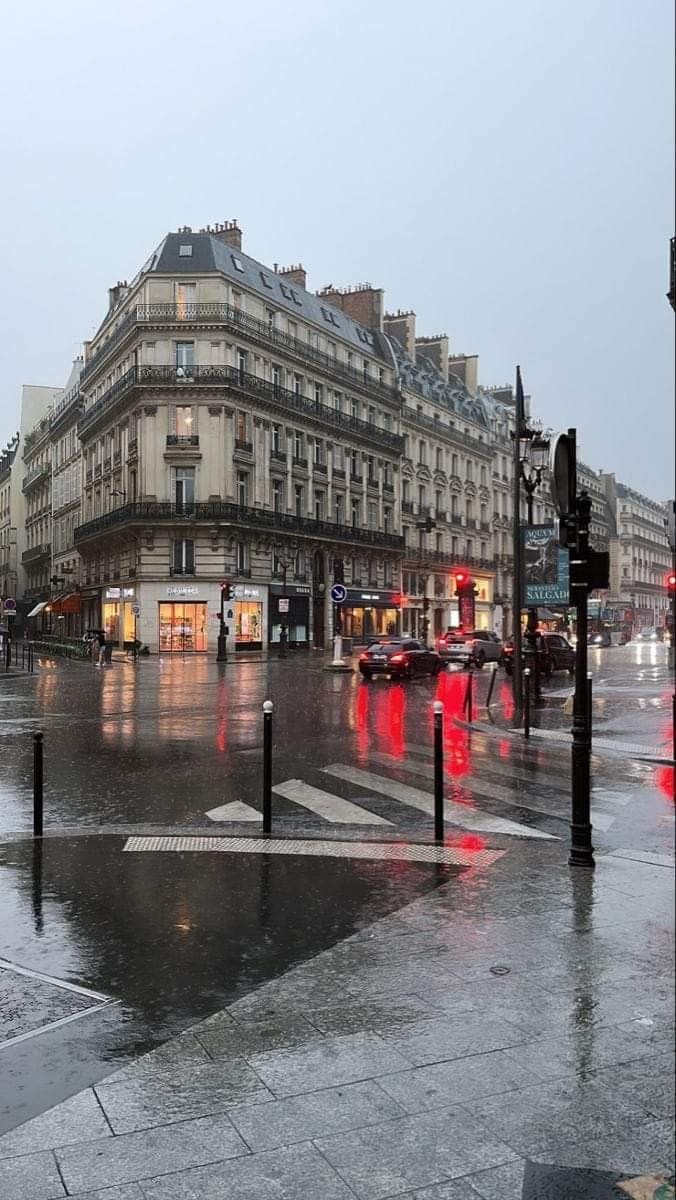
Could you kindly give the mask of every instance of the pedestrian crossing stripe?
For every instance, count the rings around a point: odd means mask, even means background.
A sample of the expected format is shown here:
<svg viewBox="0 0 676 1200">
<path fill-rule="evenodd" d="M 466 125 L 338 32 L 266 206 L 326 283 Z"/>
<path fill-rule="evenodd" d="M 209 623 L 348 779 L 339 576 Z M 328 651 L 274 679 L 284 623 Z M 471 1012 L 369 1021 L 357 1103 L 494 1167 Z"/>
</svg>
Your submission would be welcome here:
<svg viewBox="0 0 676 1200">
<path fill-rule="evenodd" d="M 563 809 L 560 801 L 540 795 L 536 802 L 531 800 L 530 793 L 519 793 L 488 780 L 481 780 L 480 776 L 474 775 L 466 781 L 461 776 L 454 780 L 451 776 L 446 776 L 446 782 L 464 788 L 473 796 L 504 802 L 515 808 L 519 808 L 556 819 L 569 819 L 569 802 L 567 793 L 560 792 L 561 798 L 566 801 Z M 415 778 L 433 781 L 433 773 L 431 769 L 425 769 L 423 762 L 417 765 L 386 754 L 372 752 L 369 756 L 370 760 L 392 767 Z M 600 831 L 605 832 L 611 827 L 615 819 L 615 814 L 607 812 L 594 804 L 594 797 L 592 793 L 592 822 Z"/>
<path fill-rule="evenodd" d="M 434 812 L 434 795 L 389 778 L 343 764 L 338 763 L 322 768 L 323 772 L 399 801 L 433 818 Z M 490 833 L 544 840 L 559 840 L 556 836 L 507 819 L 484 813 L 472 806 L 444 800 L 444 818 L 448 823 L 481 833 Z"/>
<path fill-rule="evenodd" d="M 347 800 L 307 784 L 299 779 L 292 779 L 271 788 L 273 792 L 311 811 L 329 821 L 337 823 L 393 826 L 391 822 Z"/>
<path fill-rule="evenodd" d="M 122 852 L 207 852 L 313 856 L 387 861 L 416 862 L 470 867 L 491 865 L 505 853 L 501 850 L 477 849 L 465 849 L 461 847 L 394 842 L 390 843 L 350 842 L 284 838 L 237 838 L 194 836 L 134 836 L 128 838 Z"/>
</svg>

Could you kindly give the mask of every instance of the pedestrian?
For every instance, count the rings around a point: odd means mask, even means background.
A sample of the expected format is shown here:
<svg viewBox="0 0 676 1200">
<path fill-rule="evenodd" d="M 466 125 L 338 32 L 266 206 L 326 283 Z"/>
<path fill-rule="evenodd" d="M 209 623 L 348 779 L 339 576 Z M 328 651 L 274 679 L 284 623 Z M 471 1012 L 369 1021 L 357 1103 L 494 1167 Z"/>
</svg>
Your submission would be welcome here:
<svg viewBox="0 0 676 1200">
<path fill-rule="evenodd" d="M 97 630 L 95 636 L 95 640 L 98 645 L 98 660 L 96 664 L 97 667 L 102 667 L 104 664 L 105 657 L 106 635 L 104 630 Z"/>
</svg>

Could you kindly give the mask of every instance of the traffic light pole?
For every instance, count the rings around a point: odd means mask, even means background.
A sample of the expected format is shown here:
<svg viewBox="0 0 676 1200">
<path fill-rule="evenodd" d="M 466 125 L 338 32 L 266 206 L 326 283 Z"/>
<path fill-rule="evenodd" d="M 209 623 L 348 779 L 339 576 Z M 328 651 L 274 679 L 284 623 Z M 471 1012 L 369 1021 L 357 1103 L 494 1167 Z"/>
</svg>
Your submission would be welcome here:
<svg viewBox="0 0 676 1200">
<path fill-rule="evenodd" d="M 591 499 L 584 491 L 576 499 L 577 548 L 571 552 L 571 594 L 577 611 L 577 640 L 575 666 L 575 685 L 572 738 L 572 813 L 569 864 L 591 868 L 595 866 L 593 850 L 590 804 L 591 716 L 589 709 L 590 692 L 587 675 L 588 659 L 588 600 L 589 526 L 591 510 Z"/>
<path fill-rule="evenodd" d="M 522 639 L 521 616 L 523 589 L 521 539 L 521 516 L 520 512 L 521 472 L 520 437 L 525 420 L 523 392 L 519 367 L 517 367 L 516 393 L 515 398 L 516 408 L 515 413 L 513 477 L 513 593 L 512 600 L 513 622 L 513 645 L 512 682 L 514 705 L 514 722 L 517 727 L 521 725 L 523 709 L 522 674 Z"/>
</svg>

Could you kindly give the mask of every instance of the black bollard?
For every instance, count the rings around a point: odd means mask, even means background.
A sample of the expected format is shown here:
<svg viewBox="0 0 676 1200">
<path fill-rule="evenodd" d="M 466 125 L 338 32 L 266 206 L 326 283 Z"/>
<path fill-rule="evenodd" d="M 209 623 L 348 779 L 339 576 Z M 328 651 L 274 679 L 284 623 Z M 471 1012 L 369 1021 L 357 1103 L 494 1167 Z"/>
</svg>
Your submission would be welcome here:
<svg viewBox="0 0 676 1200">
<path fill-rule="evenodd" d="M 587 676 L 587 706 L 588 728 L 588 737 L 590 745 L 592 740 L 592 675 L 590 671 Z"/>
<path fill-rule="evenodd" d="M 489 709 L 494 688 L 496 682 L 498 667 L 498 662 L 493 663 L 490 682 L 486 702 L 486 708 Z"/>
<path fill-rule="evenodd" d="M 33 832 L 35 837 L 41 837 L 43 833 L 43 733 L 37 731 L 34 735 L 33 744 Z"/>
<path fill-rule="evenodd" d="M 272 723 L 273 703 L 268 700 L 263 703 L 263 834 L 270 834 L 272 823 Z"/>
<path fill-rule="evenodd" d="M 471 722 L 472 718 L 473 698 L 472 692 L 473 686 L 473 677 L 471 665 L 470 664 L 467 680 L 467 687 L 463 706 L 467 717 L 467 720 Z"/>
<path fill-rule="evenodd" d="M 434 705 L 434 834 L 436 842 L 444 842 L 444 814 L 443 809 L 444 805 L 443 754 L 443 703 L 435 700 Z"/>
<path fill-rule="evenodd" d="M 523 673 L 524 679 L 524 737 L 529 740 L 530 734 L 530 708 L 531 702 L 530 683 L 531 669 L 526 667 Z"/>
</svg>

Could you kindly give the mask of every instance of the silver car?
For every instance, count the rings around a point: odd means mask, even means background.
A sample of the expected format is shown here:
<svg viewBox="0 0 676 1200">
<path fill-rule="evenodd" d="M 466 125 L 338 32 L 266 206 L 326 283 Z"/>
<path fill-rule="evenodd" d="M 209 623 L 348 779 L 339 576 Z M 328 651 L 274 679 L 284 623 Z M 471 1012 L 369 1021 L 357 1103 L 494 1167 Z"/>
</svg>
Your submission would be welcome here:
<svg viewBox="0 0 676 1200">
<path fill-rule="evenodd" d="M 466 666 L 473 665 L 480 668 L 487 662 L 501 662 L 503 655 L 503 643 L 495 634 L 487 630 L 477 630 L 469 632 L 462 632 L 458 630 L 442 636 L 439 640 L 438 651 L 443 661 L 450 663 L 455 662 Z"/>
</svg>

